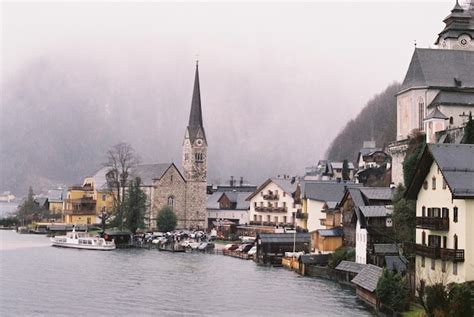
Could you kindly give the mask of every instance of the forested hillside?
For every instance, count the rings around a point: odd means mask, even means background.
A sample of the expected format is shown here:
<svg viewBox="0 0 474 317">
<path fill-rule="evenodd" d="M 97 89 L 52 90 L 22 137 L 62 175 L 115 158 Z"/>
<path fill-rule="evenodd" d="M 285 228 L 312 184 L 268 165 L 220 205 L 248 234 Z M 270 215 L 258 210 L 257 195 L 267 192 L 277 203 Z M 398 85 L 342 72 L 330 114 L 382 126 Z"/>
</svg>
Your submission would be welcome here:
<svg viewBox="0 0 474 317">
<path fill-rule="evenodd" d="M 354 163 L 357 158 L 358 153 L 364 141 L 374 139 L 378 147 L 383 147 L 396 138 L 396 99 L 395 94 L 400 90 L 400 83 L 393 83 L 386 88 L 383 92 L 373 97 L 362 110 L 356 118 L 348 122 L 344 128 L 333 141 L 327 151 L 327 157 L 331 160 L 341 161 L 344 159 L 348 159 Z"/>
</svg>

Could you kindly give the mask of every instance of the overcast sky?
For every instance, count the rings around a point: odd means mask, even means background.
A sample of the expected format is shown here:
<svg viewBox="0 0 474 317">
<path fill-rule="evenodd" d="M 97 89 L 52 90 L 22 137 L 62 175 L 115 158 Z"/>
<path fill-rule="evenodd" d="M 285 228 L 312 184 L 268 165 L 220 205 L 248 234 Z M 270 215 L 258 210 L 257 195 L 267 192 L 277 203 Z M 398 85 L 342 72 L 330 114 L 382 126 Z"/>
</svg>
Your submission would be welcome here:
<svg viewBox="0 0 474 317">
<path fill-rule="evenodd" d="M 323 156 L 332 138 L 342 129 L 346 122 L 355 116 L 370 98 L 394 81 L 402 81 L 414 49 L 414 41 L 420 47 L 432 47 L 438 34 L 444 27 L 443 19 L 450 13 L 455 0 L 422 2 L 352 2 L 270 3 L 234 3 L 106 2 L 2 3 L 2 28 L 1 51 L 2 81 L 7 81 L 32 60 L 39 57 L 46 57 L 65 64 L 98 63 L 113 80 L 115 75 L 123 83 L 129 78 L 159 78 L 181 98 L 177 98 L 176 132 L 169 132 L 176 147 L 169 154 L 174 161 L 180 162 L 181 141 L 190 106 L 195 58 L 199 55 L 204 120 L 208 137 L 216 142 L 230 143 L 235 141 L 219 139 L 220 131 L 230 125 L 232 129 L 244 131 L 241 139 L 249 143 L 257 133 L 271 133 L 292 151 L 290 144 L 298 138 L 300 152 L 295 154 L 302 159 L 287 164 L 301 171 L 303 166 L 311 164 Z M 258 116 L 259 103 L 265 104 L 265 109 L 272 109 L 266 117 L 275 129 L 261 131 L 242 124 L 242 116 Z M 228 118 L 227 126 L 217 123 L 223 116 Z M 232 126 L 233 116 L 239 116 L 239 126 Z M 146 160 L 153 161 L 153 154 L 144 154 Z"/>
</svg>

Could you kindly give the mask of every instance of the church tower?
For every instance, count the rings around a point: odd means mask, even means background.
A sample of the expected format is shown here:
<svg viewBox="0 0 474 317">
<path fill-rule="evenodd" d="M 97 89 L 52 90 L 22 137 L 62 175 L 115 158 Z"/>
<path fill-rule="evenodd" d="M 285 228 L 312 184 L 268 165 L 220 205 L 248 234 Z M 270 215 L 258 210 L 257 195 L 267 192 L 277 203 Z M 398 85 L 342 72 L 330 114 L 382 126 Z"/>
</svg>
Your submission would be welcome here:
<svg viewBox="0 0 474 317">
<path fill-rule="evenodd" d="M 468 0 L 463 6 L 459 4 L 458 0 L 456 0 L 456 3 L 450 14 L 443 20 L 445 27 L 439 35 L 435 43 L 439 48 L 445 49 L 468 50 L 474 50 L 474 0 Z"/>
<path fill-rule="evenodd" d="M 207 214 L 206 207 L 207 169 L 207 149 L 208 145 L 203 124 L 201 102 L 198 63 L 196 61 L 196 66 L 194 84 L 189 121 L 185 134 L 183 145 L 183 164 L 184 176 L 187 182 L 186 189 L 186 211 L 184 223 L 178 224 L 181 227 L 189 228 L 198 226 L 203 229 L 206 225 Z"/>
</svg>

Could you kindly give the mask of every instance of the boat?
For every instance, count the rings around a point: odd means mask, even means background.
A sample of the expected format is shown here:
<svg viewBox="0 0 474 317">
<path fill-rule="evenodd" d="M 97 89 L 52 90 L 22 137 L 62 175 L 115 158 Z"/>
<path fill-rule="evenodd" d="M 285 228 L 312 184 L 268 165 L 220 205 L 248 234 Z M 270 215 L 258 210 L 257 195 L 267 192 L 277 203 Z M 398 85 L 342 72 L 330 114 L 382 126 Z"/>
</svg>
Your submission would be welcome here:
<svg viewBox="0 0 474 317">
<path fill-rule="evenodd" d="M 82 249 L 95 250 L 112 250 L 116 249 L 115 241 L 107 241 L 103 238 L 99 237 L 95 237 L 91 235 L 87 232 L 76 232 L 74 227 L 72 232 L 67 232 L 66 235 L 58 236 L 50 238 L 52 246 Z"/>
</svg>

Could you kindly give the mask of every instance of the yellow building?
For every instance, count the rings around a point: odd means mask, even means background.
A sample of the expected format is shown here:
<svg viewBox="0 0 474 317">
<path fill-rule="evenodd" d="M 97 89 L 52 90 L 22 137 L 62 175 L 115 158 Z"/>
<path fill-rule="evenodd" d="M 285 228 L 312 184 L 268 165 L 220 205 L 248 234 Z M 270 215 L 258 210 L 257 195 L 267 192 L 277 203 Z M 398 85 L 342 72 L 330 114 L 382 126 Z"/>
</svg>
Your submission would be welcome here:
<svg viewBox="0 0 474 317">
<path fill-rule="evenodd" d="M 113 209 L 114 199 L 113 194 L 102 188 L 98 188 L 93 177 L 86 177 L 82 186 L 71 186 L 68 191 L 64 206 L 64 222 L 74 224 L 95 224 L 100 223 L 100 219 L 98 217 L 102 212 L 111 213 Z"/>
<path fill-rule="evenodd" d="M 49 190 L 47 195 L 49 204 L 49 210 L 52 214 L 56 214 L 59 215 L 63 213 L 63 202 L 64 204 L 63 190 L 61 189 L 55 189 L 53 190 Z"/>
</svg>

